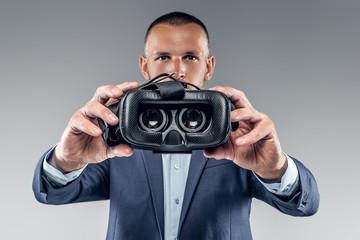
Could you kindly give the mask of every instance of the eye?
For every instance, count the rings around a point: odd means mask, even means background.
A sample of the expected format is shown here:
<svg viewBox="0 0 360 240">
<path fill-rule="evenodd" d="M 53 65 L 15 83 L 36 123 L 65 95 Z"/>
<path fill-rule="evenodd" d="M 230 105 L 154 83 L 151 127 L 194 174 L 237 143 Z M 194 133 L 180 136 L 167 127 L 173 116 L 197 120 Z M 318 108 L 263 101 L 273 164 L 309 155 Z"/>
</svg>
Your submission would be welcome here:
<svg viewBox="0 0 360 240">
<path fill-rule="evenodd" d="M 188 60 L 193 61 L 197 60 L 197 57 L 192 55 L 187 55 L 183 57 L 185 59 L 183 60 Z"/>
<path fill-rule="evenodd" d="M 161 61 L 169 60 L 171 58 L 168 56 L 161 56 L 157 58 L 156 59 L 156 60 Z"/>
</svg>

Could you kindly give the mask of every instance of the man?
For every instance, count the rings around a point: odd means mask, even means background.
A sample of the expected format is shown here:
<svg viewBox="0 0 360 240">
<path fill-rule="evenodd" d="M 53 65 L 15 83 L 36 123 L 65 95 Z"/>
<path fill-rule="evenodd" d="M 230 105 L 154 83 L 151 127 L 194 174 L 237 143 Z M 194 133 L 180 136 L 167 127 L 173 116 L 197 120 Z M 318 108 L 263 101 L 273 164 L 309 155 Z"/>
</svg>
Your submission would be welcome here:
<svg viewBox="0 0 360 240">
<path fill-rule="evenodd" d="M 264 201 L 287 214 L 299 216 L 313 215 L 318 209 L 319 197 L 315 180 L 309 171 L 299 162 L 283 153 L 273 123 L 266 115 L 255 110 L 241 91 L 228 87 L 216 87 L 212 89 L 223 92 L 233 103 L 236 108 L 231 114 L 231 120 L 239 123 L 240 127 L 236 132 L 232 132 L 228 140 L 224 145 L 202 151 L 194 151 L 192 155 L 184 154 L 154 154 L 150 151 L 135 150 L 125 143 L 111 148 L 106 146 L 101 136 L 101 131 L 97 124 L 97 117 L 113 125 L 118 123 L 118 119 L 106 106 L 115 103 L 125 92 L 138 87 L 136 82 L 127 82 L 119 85 L 99 87 L 90 101 L 73 115 L 58 145 L 42 156 L 36 169 L 33 184 L 35 196 L 41 202 L 51 204 L 63 204 L 77 202 L 110 199 L 110 212 L 107 239 L 251 239 L 249 220 L 251 199 L 255 197 Z M 182 81 L 192 83 L 203 89 L 204 82 L 210 80 L 215 66 L 215 57 L 209 54 L 209 37 L 205 26 L 198 19 L 185 13 L 173 12 L 159 18 L 150 25 L 145 38 L 145 56 L 140 57 L 139 63 L 143 76 L 149 80 L 161 73 L 175 73 L 174 77 Z"/>
</svg>

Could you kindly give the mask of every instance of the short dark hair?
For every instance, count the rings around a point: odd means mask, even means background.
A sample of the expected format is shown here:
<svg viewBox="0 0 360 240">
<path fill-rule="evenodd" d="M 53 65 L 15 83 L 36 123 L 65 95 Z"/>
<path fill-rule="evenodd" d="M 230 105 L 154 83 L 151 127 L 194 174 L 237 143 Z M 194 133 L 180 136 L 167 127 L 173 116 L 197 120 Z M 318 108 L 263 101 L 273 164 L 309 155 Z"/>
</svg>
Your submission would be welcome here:
<svg viewBox="0 0 360 240">
<path fill-rule="evenodd" d="M 209 48 L 210 47 L 210 43 L 209 34 L 205 25 L 197 18 L 189 14 L 182 12 L 171 12 L 169 13 L 161 16 L 156 19 L 151 23 L 146 32 L 144 43 L 146 45 L 148 37 L 151 31 L 156 25 L 161 24 L 166 24 L 172 26 L 181 26 L 192 23 L 196 24 L 201 27 L 205 34 L 207 39 L 208 47 Z"/>
</svg>

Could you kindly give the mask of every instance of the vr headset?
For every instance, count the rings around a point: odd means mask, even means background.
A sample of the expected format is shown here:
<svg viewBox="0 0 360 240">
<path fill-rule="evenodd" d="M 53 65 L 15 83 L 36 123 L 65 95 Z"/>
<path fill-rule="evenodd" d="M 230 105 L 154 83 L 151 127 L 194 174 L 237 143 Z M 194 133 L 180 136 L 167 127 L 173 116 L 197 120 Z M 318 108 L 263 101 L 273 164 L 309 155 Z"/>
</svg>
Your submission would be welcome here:
<svg viewBox="0 0 360 240">
<path fill-rule="evenodd" d="M 196 86 L 192 84 L 179 81 L 170 74 L 163 73 L 159 75 L 150 81 L 142 85 L 138 88 L 127 92 L 121 97 L 117 103 L 108 107 L 119 119 L 119 123 L 114 126 L 108 124 L 101 119 L 97 119 L 102 132 L 102 136 L 107 145 L 111 147 L 115 146 L 121 143 L 126 143 L 135 148 L 151 150 L 155 153 L 190 153 L 194 150 L 218 146 L 223 144 L 227 141 L 230 131 L 235 131 L 238 127 L 238 123 L 231 123 L 230 118 L 230 114 L 234 107 L 227 97 L 222 93 L 217 91 L 201 90 Z M 198 90 L 185 90 L 189 84 Z"/>
</svg>

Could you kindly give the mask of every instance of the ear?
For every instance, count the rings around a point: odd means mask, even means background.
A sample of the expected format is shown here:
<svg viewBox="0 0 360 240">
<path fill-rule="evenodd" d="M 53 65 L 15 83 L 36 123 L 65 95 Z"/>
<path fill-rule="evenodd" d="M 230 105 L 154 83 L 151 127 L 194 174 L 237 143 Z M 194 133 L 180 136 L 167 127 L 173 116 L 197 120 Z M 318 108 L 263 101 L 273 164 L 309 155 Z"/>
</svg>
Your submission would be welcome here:
<svg viewBox="0 0 360 240">
<path fill-rule="evenodd" d="M 145 79 L 150 80 L 150 77 L 148 71 L 147 59 L 146 56 L 142 56 L 144 55 L 140 56 L 139 61 L 140 71 L 141 69 L 142 75 L 143 75 Z"/>
<path fill-rule="evenodd" d="M 207 70 L 205 74 L 205 81 L 206 81 L 210 80 L 213 74 L 215 66 L 215 57 L 212 55 L 207 58 Z"/>
</svg>

